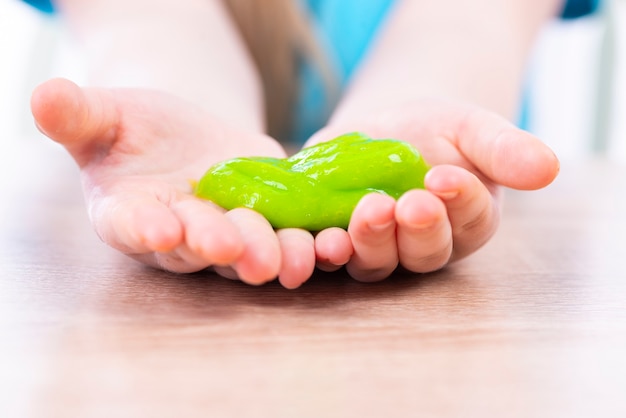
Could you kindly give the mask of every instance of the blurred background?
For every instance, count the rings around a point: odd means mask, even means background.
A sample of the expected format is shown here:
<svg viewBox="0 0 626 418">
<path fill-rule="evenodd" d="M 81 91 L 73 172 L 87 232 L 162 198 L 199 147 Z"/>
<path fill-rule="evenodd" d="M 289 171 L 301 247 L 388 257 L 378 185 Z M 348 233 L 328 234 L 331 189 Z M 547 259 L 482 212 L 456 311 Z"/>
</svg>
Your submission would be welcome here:
<svg viewBox="0 0 626 418">
<path fill-rule="evenodd" d="M 609 0 L 600 14 L 570 21 L 556 20 L 545 29 L 538 39 L 528 70 L 525 127 L 540 137 L 553 148 L 563 160 L 578 159 L 592 152 L 606 153 L 612 158 L 626 161 L 626 120 L 620 117 L 626 108 L 626 75 L 625 69 L 626 43 L 626 0 Z M 2 129 L 2 143 L 11 138 L 39 138 L 30 116 L 28 102 L 31 89 L 45 79 L 55 76 L 68 77 L 79 83 L 84 79 L 83 64 L 78 50 L 55 20 L 38 13 L 21 2 L 13 0 L 0 0 L 0 125 Z"/>
</svg>

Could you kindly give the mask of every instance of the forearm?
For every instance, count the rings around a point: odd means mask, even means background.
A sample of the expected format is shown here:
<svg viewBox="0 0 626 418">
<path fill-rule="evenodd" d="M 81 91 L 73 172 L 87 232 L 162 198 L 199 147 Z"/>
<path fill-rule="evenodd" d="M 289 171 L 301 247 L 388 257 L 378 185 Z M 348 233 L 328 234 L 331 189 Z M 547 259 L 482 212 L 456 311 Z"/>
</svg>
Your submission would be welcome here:
<svg viewBox="0 0 626 418">
<path fill-rule="evenodd" d="M 527 56 L 540 26 L 555 13 L 561 0 L 491 0 L 469 1 L 447 0 L 429 1 L 405 0 L 398 1 L 379 37 L 354 79 L 331 121 L 335 123 L 344 122 L 381 108 L 388 108 L 423 97 L 441 97 L 465 101 L 480 105 L 510 118 L 514 117 L 519 101 L 519 96 Z"/>
<path fill-rule="evenodd" d="M 169 1 L 163 0 L 58 0 L 58 5 L 84 50 L 88 61 L 90 82 L 101 86 L 154 88 L 172 93 L 202 106 L 216 116 L 254 130 L 264 130 L 262 91 L 257 72 L 237 31 L 220 1 L 192 0 Z"/>
</svg>

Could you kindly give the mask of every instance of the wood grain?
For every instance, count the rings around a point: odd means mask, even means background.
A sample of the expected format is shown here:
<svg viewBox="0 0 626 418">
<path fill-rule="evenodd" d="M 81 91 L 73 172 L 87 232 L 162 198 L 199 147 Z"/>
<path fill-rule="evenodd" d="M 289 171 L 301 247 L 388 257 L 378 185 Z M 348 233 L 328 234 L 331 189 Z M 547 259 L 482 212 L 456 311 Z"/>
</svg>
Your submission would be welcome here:
<svg viewBox="0 0 626 418">
<path fill-rule="evenodd" d="M 317 275 L 298 291 L 288 291 L 273 283 L 255 288 L 207 273 L 176 275 L 145 268 L 102 245 L 89 227 L 81 199 L 76 170 L 61 150 L 33 139 L 19 145 L 4 145 L 0 231 L 0 410 L 2 416 L 67 417 L 352 417 L 409 416 L 432 417 L 626 417 L 626 268 L 626 220 L 626 167 L 602 160 L 565 165 L 558 180 L 547 189 L 533 193 L 507 191 L 502 225 L 494 239 L 476 254 L 440 272 L 423 275 L 399 275 L 377 284 L 359 284 L 342 273 Z"/>
</svg>

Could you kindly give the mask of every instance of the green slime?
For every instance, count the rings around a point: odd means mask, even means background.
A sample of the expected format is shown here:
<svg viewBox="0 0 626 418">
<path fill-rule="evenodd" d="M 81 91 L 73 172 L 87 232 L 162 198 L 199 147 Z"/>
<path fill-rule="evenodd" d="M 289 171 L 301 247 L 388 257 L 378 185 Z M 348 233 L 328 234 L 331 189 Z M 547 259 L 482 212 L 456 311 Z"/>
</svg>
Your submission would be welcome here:
<svg viewBox="0 0 626 418">
<path fill-rule="evenodd" d="M 240 207 L 250 208 L 260 213 L 276 228 L 301 228 L 316 232 L 329 227 L 347 228 L 353 210 L 364 195 L 374 192 L 388 195 L 396 199 L 410 189 L 424 188 L 424 176 L 430 168 L 416 149 L 406 142 L 392 139 L 373 139 L 361 133 L 350 133 L 304 149 L 291 157 L 282 159 L 263 157 L 236 158 L 218 163 L 210 168 L 195 186 L 195 196 L 207 199 L 228 210 Z"/>
</svg>

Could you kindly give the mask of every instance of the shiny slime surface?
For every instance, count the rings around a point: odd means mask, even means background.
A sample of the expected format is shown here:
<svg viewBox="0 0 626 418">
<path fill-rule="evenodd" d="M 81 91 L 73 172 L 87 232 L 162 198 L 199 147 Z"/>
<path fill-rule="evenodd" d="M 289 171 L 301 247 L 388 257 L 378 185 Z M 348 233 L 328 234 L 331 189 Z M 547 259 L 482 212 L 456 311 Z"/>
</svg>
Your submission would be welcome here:
<svg viewBox="0 0 626 418">
<path fill-rule="evenodd" d="M 373 139 L 361 133 L 349 133 L 329 141 L 305 148 L 291 157 L 282 159 L 262 157 L 237 158 L 221 162 L 211 167 L 196 185 L 194 192 L 196 196 L 209 200 L 226 209 L 245 207 L 261 213 L 276 228 L 293 227 L 316 231 L 330 227 L 347 228 L 352 212 L 363 195 L 374 192 L 386 194 L 396 199 L 408 190 L 424 187 L 424 177 L 429 168 L 419 152 L 408 143 L 393 139 Z"/>
</svg>

